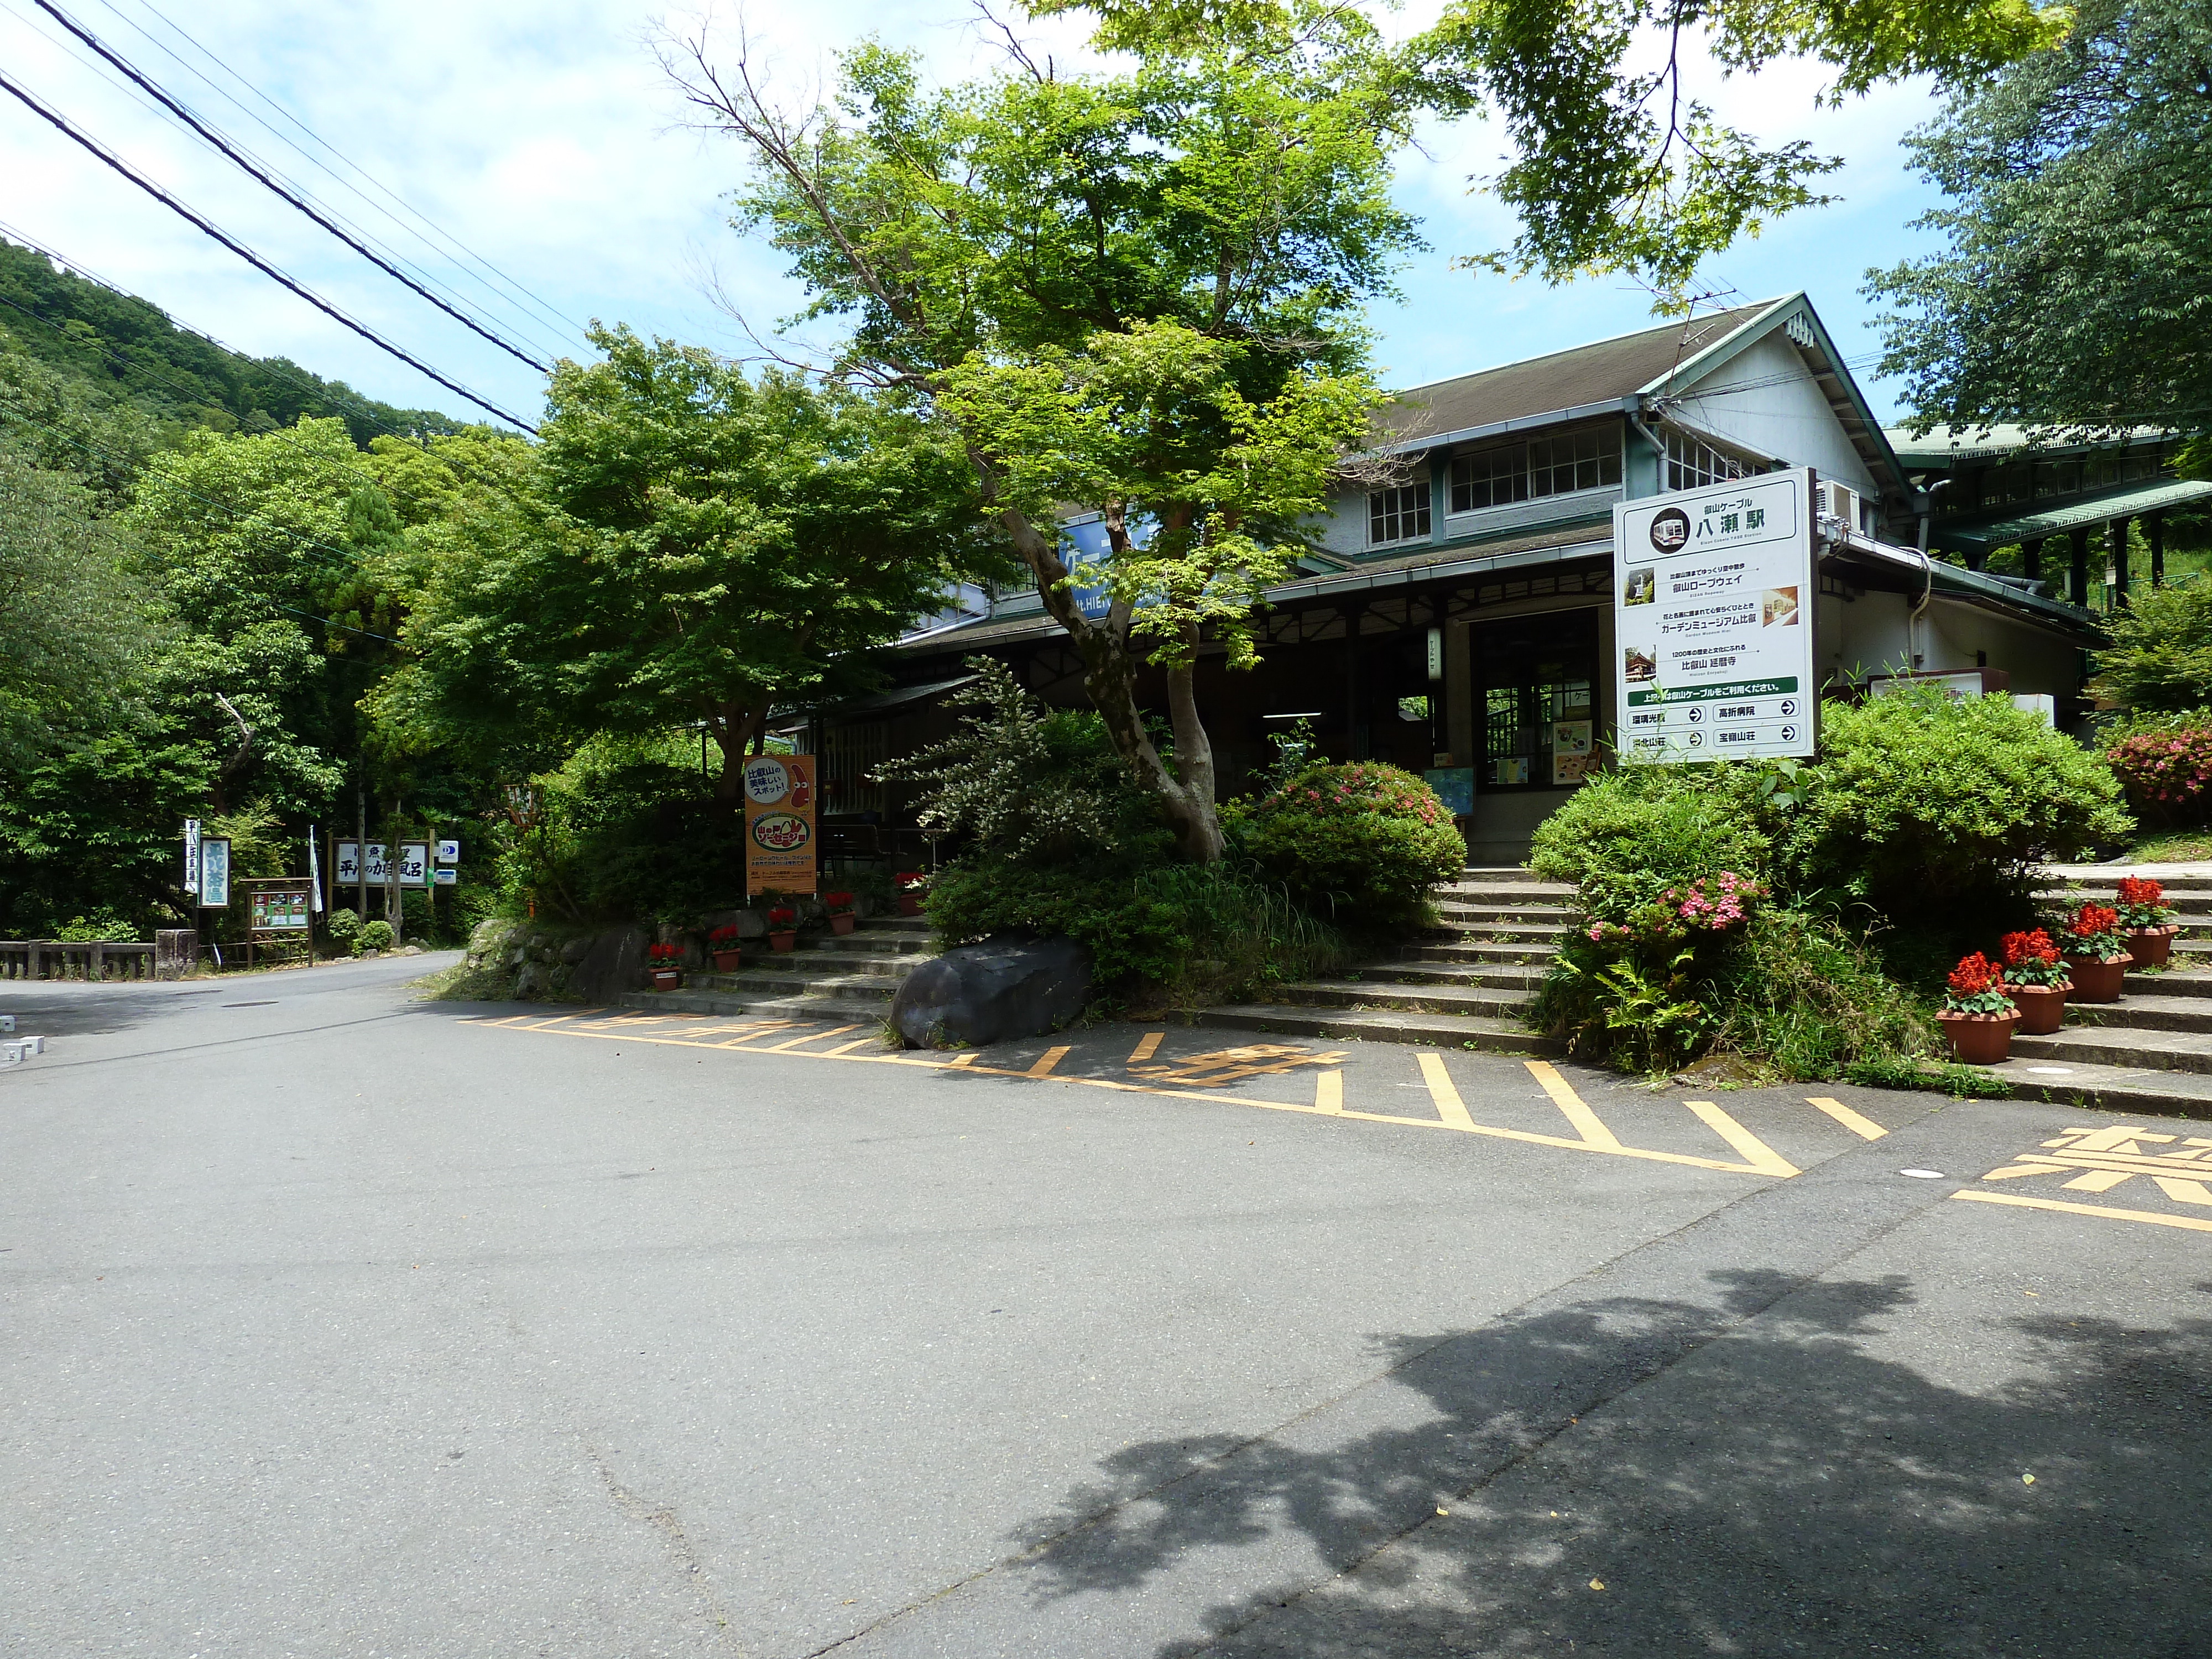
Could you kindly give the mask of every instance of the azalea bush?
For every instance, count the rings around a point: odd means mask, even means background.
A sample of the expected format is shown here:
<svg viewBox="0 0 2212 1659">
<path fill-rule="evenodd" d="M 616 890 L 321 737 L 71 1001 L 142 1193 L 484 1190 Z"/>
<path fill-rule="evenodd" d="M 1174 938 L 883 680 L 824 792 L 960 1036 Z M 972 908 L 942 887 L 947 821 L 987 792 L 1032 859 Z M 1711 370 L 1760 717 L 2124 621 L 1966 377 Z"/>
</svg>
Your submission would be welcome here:
<svg viewBox="0 0 2212 1659">
<path fill-rule="evenodd" d="M 2203 824 L 2212 815 L 2212 710 L 2198 710 L 2188 714 L 2151 722 L 2149 729 L 2136 727 L 2106 733 L 2103 757 L 2124 787 L 2130 804 L 2145 820 L 2166 827 Z"/>
<path fill-rule="evenodd" d="M 1755 776 L 1748 768 L 1721 766 L 1641 765 L 1600 775 L 1584 784 L 1538 828 L 1529 864 L 1538 878 L 1575 883 L 1583 910 L 1593 920 L 1622 924 L 1670 888 L 1716 878 L 1723 870 L 1755 880 L 1767 867 L 1771 852 Z"/>
<path fill-rule="evenodd" d="M 1294 900 L 1315 914 L 1364 931 L 1387 931 L 1419 921 L 1431 894 L 1465 869 L 1467 848 L 1447 808 L 1424 781 L 1396 767 L 1377 763 L 1314 764 L 1301 769 L 1249 806 L 1240 805 L 1223 813 L 1233 850 L 1251 860 L 1265 880 L 1281 884 Z"/>
</svg>

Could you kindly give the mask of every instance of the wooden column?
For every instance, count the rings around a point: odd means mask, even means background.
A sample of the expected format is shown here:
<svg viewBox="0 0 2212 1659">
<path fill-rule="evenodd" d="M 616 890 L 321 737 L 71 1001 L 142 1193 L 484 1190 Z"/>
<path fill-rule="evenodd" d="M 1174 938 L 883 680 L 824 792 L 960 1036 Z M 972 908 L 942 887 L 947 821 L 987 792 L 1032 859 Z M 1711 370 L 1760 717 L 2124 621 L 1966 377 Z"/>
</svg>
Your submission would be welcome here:
<svg viewBox="0 0 2212 1659">
<path fill-rule="evenodd" d="M 2111 521 L 2108 526 L 2108 543 L 2114 581 L 2113 603 L 2115 609 L 2127 606 L 2130 583 L 2129 538 L 2130 520 L 2124 517 Z"/>
<path fill-rule="evenodd" d="M 2143 526 L 2151 558 L 2151 581 L 2154 590 L 2162 587 L 2165 574 L 2162 514 L 2154 513 L 2145 516 Z"/>
<path fill-rule="evenodd" d="M 2036 538 L 2023 541 L 2021 544 L 2023 574 L 2029 580 L 2039 580 L 2041 577 L 2041 563 L 2045 538 Z"/>
<path fill-rule="evenodd" d="M 2069 599 L 2077 605 L 2087 608 L 2088 577 L 2088 531 L 2084 527 L 2069 532 Z"/>
</svg>

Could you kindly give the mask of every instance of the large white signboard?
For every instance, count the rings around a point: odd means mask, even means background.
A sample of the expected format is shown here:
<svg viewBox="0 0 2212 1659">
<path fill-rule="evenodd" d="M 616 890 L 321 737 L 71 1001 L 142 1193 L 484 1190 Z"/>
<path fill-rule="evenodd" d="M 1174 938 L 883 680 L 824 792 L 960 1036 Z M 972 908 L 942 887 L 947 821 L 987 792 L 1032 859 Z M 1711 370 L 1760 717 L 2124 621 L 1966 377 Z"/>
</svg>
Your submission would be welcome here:
<svg viewBox="0 0 2212 1659">
<path fill-rule="evenodd" d="M 1813 610 L 1815 591 L 1810 472 L 1795 469 L 1616 504 L 1613 509 L 1615 567 L 1615 662 L 1620 754 L 1624 760 L 1681 762 L 1814 755 L 1817 702 Z"/>
</svg>

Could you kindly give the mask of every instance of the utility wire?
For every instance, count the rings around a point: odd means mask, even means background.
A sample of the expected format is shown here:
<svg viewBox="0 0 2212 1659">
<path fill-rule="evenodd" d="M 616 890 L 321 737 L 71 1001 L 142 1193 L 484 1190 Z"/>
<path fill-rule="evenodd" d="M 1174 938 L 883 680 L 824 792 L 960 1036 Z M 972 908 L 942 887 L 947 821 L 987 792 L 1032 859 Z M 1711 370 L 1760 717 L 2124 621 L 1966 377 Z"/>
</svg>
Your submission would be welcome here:
<svg viewBox="0 0 2212 1659">
<path fill-rule="evenodd" d="M 33 0 L 39 8 L 262 185 L 374 265 L 497 348 L 542 374 L 550 372 L 549 367 L 462 311 L 377 253 L 239 149 L 227 138 L 49 0 Z"/>
<path fill-rule="evenodd" d="M 364 339 L 472 404 L 534 436 L 538 428 L 453 380 L 338 309 L 140 174 L 7 77 L 0 74 L 0 90 L 4 90 L 96 158 L 270 277 Z"/>
<path fill-rule="evenodd" d="M 505 288 L 536 308 L 537 317 L 581 340 L 585 326 L 504 272 L 436 223 L 270 98 L 148 0 L 138 0 L 138 5 L 262 104 L 373 189 Z M 101 4 L 156 48 L 262 128 L 433 252 L 445 254 L 418 231 L 407 225 L 275 127 L 110 0 L 100 0 Z M 514 300 L 464 267 L 465 273 L 492 291 L 502 304 L 514 305 Z"/>
</svg>

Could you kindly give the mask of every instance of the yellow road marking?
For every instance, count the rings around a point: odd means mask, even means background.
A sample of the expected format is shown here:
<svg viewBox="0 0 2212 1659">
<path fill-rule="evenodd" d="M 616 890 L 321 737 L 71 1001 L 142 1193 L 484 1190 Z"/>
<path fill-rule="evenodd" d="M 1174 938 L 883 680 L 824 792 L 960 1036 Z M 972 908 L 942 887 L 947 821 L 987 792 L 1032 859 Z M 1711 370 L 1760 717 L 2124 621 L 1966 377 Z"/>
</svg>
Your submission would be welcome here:
<svg viewBox="0 0 2212 1659">
<path fill-rule="evenodd" d="M 1066 1046 L 1051 1048 L 1033 1064 L 1022 1075 L 1030 1078 L 1044 1078 L 1050 1074 L 1071 1048 Z"/>
<path fill-rule="evenodd" d="M 2120 1219 L 2183 1229 L 2212 1232 L 2212 1220 L 2141 1211 L 2111 1208 L 2035 1198 L 2012 1193 L 1988 1193 L 1974 1190 L 1960 1190 L 1951 1194 L 1954 1199 L 1987 1203 L 2040 1209 L 2106 1218 Z"/>
<path fill-rule="evenodd" d="M 1796 1176 L 1801 1171 L 1777 1153 L 1724 1110 L 1711 1102 L 1685 1101 L 1684 1104 L 1717 1133 L 1760 1173 L 1786 1177 Z"/>
<path fill-rule="evenodd" d="M 839 1035 L 860 1028 L 856 1024 L 848 1024 L 823 1031 L 806 1033 L 769 1047 L 762 1051 L 772 1053 L 787 1051 L 811 1042 Z"/>
<path fill-rule="evenodd" d="M 1806 1101 L 1868 1141 L 1883 1138 L 1888 1131 L 1841 1102 L 1832 1098 L 1808 1097 Z"/>
<path fill-rule="evenodd" d="M 2098 1193 L 2106 1192 L 2135 1177 L 2131 1171 L 2096 1170 L 2061 1183 L 2063 1188 Z"/>
<path fill-rule="evenodd" d="M 1316 1073 L 1316 1111 L 1328 1114 L 1340 1114 L 1344 1111 L 1343 1093 L 1343 1074 L 1341 1071 Z"/>
<path fill-rule="evenodd" d="M 1607 1150 L 1620 1150 L 1622 1144 L 1552 1065 L 1542 1061 L 1524 1062 L 1528 1069 L 1588 1145 Z"/>
<path fill-rule="evenodd" d="M 840 1045 L 836 1048 L 822 1051 L 824 1058 L 845 1054 L 856 1048 L 862 1048 L 875 1041 L 873 1037 L 864 1037 Z"/>
<path fill-rule="evenodd" d="M 976 1057 L 975 1051 L 969 1051 L 962 1054 L 956 1058 L 944 1063 L 946 1069 L 969 1066 Z"/>
<path fill-rule="evenodd" d="M 2212 1205 L 2212 1193 L 2203 1182 L 2154 1176 L 2154 1180 L 2168 1198 L 2176 1201 L 2203 1205 Z"/>
<path fill-rule="evenodd" d="M 1452 1127 L 1472 1131 L 1474 1125 L 1439 1054 L 1425 1052 L 1418 1056 L 1425 1080 L 1442 1121 Z"/>
<path fill-rule="evenodd" d="M 1130 1056 L 1127 1063 L 1133 1066 L 1150 1060 L 1164 1037 L 1165 1032 L 1147 1032 L 1141 1037 Z"/>
</svg>

